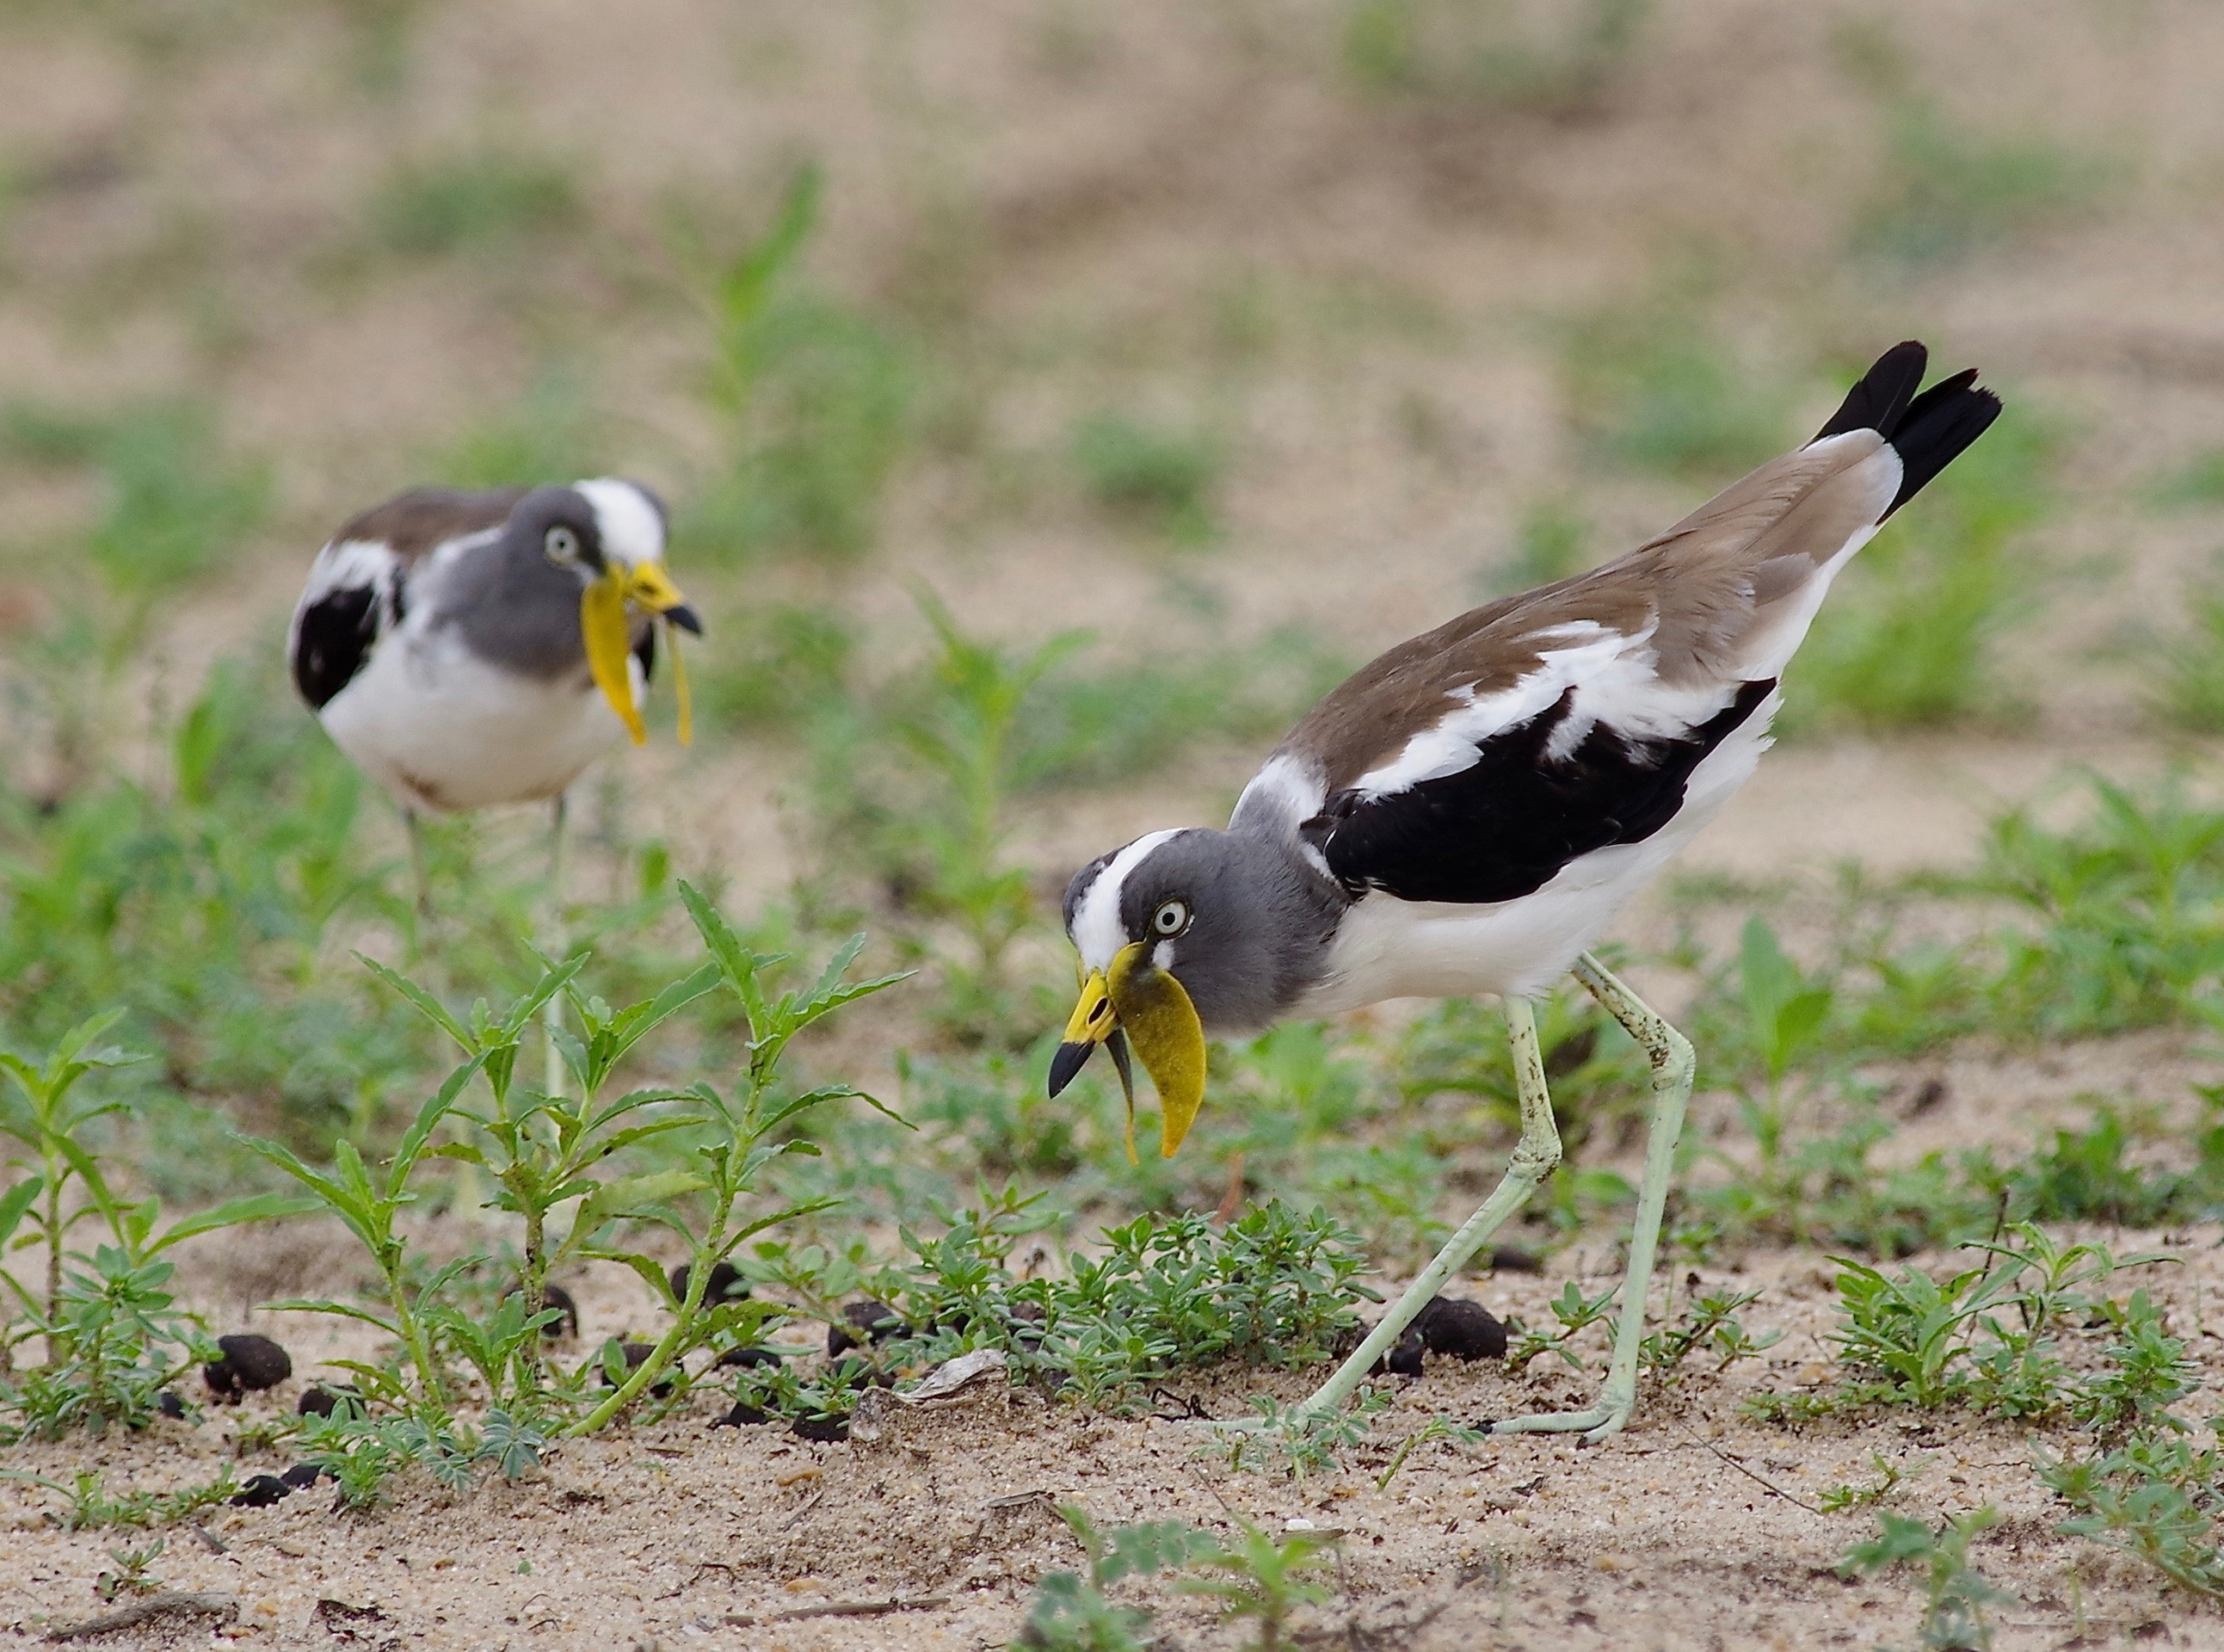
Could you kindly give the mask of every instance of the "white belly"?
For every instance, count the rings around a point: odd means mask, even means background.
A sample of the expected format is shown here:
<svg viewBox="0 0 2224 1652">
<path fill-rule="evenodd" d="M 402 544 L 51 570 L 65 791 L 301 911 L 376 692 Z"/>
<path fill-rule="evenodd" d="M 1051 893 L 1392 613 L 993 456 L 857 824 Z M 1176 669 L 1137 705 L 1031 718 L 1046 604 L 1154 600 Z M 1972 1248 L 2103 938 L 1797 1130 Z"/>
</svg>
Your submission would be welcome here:
<svg viewBox="0 0 2224 1652">
<path fill-rule="evenodd" d="M 550 799 L 566 788 L 589 765 L 626 739 L 624 727 L 584 673 L 549 683 L 518 676 L 483 663 L 464 650 L 452 630 L 417 636 L 405 630 L 385 640 L 354 680 L 321 710 L 320 719 L 341 750 L 406 807 L 446 812 Z M 632 668 L 636 703 L 643 687 L 636 661 Z"/>
<path fill-rule="evenodd" d="M 1569 863 L 1552 880 L 1527 896 L 1493 905 L 1404 902 L 1375 891 L 1354 906 L 1338 929 L 1326 976 L 1291 1012 L 1302 1016 L 1333 1013 L 1399 997 L 1539 996 L 1567 972 L 1580 953 L 1597 941 L 1627 903 L 1715 816 L 1750 775 L 1770 742 L 1766 732 L 1779 702 L 1774 693 L 1696 768 L 1687 784 L 1685 805 L 1668 825 L 1643 842 L 1598 850 Z"/>
</svg>

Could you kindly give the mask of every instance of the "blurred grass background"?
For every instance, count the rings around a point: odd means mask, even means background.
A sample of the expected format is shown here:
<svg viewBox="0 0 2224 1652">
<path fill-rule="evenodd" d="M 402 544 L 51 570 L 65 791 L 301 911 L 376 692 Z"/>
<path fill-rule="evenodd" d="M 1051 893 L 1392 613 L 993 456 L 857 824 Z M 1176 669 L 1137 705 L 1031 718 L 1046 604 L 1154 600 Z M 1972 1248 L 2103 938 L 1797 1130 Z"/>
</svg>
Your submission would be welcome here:
<svg viewBox="0 0 2224 1652">
<path fill-rule="evenodd" d="M 854 1059 L 975 1142 L 968 1169 L 1069 1176 L 1094 1154 L 1131 1202 L 1197 1195 L 1156 1166 L 1121 1180 L 1110 1123 L 1051 1120 L 1028 1103 L 1025 1053 L 1064 1009 L 1054 900 L 1072 865 L 1150 826 L 1221 813 L 1265 746 L 1341 670 L 1463 605 L 1618 554 L 1820 421 L 1849 375 L 1905 335 L 2001 388 L 2010 415 L 1849 573 L 1792 678 L 1787 774 L 1812 774 L 1806 816 L 1835 814 L 1829 752 L 1857 748 L 2035 775 L 2071 759 L 2152 771 L 2224 734 L 2224 11 L 2188 3 L 1646 4 L 1644 0 L 1093 0 L 522 5 L 513 0 L 4 0 L 0 35 L 0 1036 L 28 1049 L 105 1003 L 127 1003 L 161 1172 L 196 1192 L 242 1175 L 211 1118 L 319 1143 L 376 1134 L 431 1056 L 346 956 L 410 952 L 395 823 L 292 700 L 276 654 L 308 558 L 336 522 L 401 486 L 637 474 L 675 506 L 674 568 L 708 616 L 697 749 L 661 744 L 590 783 L 578 897 L 613 998 L 670 962 L 674 869 L 704 877 L 765 933 L 861 927 L 929 981 Z M 443 832 L 445 979 L 485 991 L 521 978 L 530 825 L 496 818 Z M 1426 1230 L 1441 1141 L 1407 1130 L 1314 1167 L 1381 1231 Z M 1361 1104 L 1343 1056 L 1300 1029 L 1245 1058 L 1311 1141 L 1338 1139 Z M 1242 1177 L 1293 1149 L 1259 1123 L 1198 1174 Z M 1412 1105 L 1456 1061 L 1432 1045 L 1374 1078 Z M 1979 986 L 1924 999 L 1934 1037 L 1968 1032 Z M 1722 864 L 1765 883 L 1789 851 L 1779 838 Z"/>
</svg>

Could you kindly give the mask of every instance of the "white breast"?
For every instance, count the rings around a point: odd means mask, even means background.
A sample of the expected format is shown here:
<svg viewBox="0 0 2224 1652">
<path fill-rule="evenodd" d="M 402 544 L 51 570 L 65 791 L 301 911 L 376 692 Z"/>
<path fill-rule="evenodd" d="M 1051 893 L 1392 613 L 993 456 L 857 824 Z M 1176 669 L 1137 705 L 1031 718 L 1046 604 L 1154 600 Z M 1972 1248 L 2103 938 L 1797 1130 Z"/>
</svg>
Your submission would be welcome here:
<svg viewBox="0 0 2224 1652">
<path fill-rule="evenodd" d="M 488 665 L 467 651 L 453 627 L 426 630 L 412 620 L 381 642 L 357 676 L 322 709 L 320 721 L 347 755 L 405 806 L 443 812 L 551 799 L 567 788 L 590 764 L 625 741 L 625 729 L 584 672 L 551 682 L 518 676 Z M 636 705 L 645 687 L 637 660 L 630 664 Z"/>
</svg>

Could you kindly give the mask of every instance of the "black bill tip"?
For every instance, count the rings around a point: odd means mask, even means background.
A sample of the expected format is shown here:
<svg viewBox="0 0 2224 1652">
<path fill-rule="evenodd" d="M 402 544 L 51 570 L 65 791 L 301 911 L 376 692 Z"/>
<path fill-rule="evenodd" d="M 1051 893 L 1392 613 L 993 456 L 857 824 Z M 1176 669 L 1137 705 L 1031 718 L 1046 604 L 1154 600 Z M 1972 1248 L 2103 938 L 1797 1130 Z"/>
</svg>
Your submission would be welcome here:
<svg viewBox="0 0 2224 1652">
<path fill-rule="evenodd" d="M 1096 1047 L 1091 1042 L 1061 1042 L 1054 1054 L 1049 1068 L 1047 1094 L 1052 1098 L 1058 1097 L 1085 1066 Z"/>
<path fill-rule="evenodd" d="M 664 617 L 669 623 L 698 636 L 703 635 L 704 628 L 699 617 L 691 604 L 682 603 L 664 611 Z"/>
</svg>

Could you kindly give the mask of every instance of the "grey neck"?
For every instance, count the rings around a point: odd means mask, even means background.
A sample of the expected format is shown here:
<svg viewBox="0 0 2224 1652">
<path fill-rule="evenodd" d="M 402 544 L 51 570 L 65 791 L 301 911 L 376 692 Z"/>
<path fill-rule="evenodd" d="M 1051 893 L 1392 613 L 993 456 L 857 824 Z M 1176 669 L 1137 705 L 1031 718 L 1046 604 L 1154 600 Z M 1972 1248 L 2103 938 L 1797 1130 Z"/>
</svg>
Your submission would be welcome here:
<svg viewBox="0 0 2224 1652">
<path fill-rule="evenodd" d="M 576 674 L 585 681 L 587 668 L 580 623 L 583 581 L 576 571 L 552 564 L 542 553 L 538 535 L 520 534 L 515 523 L 501 535 L 457 556 L 441 585 L 433 623 L 458 625 L 474 655 L 518 675 L 549 681 Z"/>
</svg>

